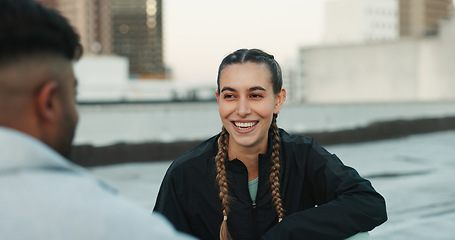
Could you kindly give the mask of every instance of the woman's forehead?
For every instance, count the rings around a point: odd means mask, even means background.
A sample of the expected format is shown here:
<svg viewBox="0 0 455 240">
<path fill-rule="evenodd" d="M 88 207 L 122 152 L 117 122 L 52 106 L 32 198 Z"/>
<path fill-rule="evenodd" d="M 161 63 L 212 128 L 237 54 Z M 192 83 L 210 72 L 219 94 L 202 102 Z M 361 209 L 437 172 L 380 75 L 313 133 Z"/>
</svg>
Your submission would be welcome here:
<svg viewBox="0 0 455 240">
<path fill-rule="evenodd" d="M 260 63 L 256 63 L 249 62 L 245 63 L 237 64 L 232 64 L 226 67 L 221 71 L 220 76 L 220 88 L 227 86 L 233 88 L 237 87 L 242 88 L 250 88 L 259 86 L 265 88 L 272 87 L 271 77 L 271 73 L 266 64 Z"/>
</svg>

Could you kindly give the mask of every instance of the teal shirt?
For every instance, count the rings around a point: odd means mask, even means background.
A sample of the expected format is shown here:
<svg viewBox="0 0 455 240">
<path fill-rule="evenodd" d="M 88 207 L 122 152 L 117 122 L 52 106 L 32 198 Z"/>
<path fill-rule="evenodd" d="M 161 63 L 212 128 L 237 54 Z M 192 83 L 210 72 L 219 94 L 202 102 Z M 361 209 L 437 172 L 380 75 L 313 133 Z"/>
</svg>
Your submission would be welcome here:
<svg viewBox="0 0 455 240">
<path fill-rule="evenodd" d="M 258 176 L 257 178 L 253 180 L 248 182 L 248 184 L 250 195 L 252 200 L 255 201 L 256 199 L 257 192 L 258 188 Z"/>
</svg>

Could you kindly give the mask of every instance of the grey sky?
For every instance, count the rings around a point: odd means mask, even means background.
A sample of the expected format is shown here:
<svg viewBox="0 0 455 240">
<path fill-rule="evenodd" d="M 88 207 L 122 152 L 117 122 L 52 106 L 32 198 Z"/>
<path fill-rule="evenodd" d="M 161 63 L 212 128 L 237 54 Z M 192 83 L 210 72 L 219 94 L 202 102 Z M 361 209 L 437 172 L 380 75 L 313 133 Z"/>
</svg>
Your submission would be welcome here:
<svg viewBox="0 0 455 240">
<path fill-rule="evenodd" d="M 217 68 L 223 56 L 239 48 L 260 48 L 274 55 L 281 65 L 286 65 L 296 57 L 298 47 L 302 45 L 309 45 L 317 43 L 322 37 L 323 29 L 323 7 L 326 0 L 284 0 L 280 1 L 264 0 L 250 0 L 246 1 L 238 0 L 223 1 L 213 0 L 195 0 L 191 1 L 165 0 L 164 6 L 165 63 L 174 70 L 174 79 L 188 83 L 215 83 Z"/>
</svg>

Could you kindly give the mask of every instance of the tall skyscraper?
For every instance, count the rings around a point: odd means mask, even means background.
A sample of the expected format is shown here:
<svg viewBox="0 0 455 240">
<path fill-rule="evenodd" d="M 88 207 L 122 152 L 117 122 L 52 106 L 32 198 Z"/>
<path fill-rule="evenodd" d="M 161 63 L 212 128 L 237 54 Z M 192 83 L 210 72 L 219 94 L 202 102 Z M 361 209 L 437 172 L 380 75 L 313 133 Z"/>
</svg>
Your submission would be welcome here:
<svg viewBox="0 0 455 240">
<path fill-rule="evenodd" d="M 139 76 L 137 77 L 165 78 L 165 69 L 163 59 L 163 40 L 162 17 L 162 0 L 112 0 L 112 5 L 113 37 L 114 52 L 119 55 L 128 57 L 130 61 L 130 73 Z"/>
<path fill-rule="evenodd" d="M 84 47 L 84 53 L 89 54 L 110 54 L 113 52 L 112 43 L 112 27 L 110 9 L 110 0 L 80 0 L 76 1 L 72 0 L 58 0 L 58 9 L 63 15 L 67 17 L 80 34 L 82 44 Z"/>
<path fill-rule="evenodd" d="M 437 34 L 439 27 L 439 23 L 442 19 L 446 19 L 452 17 L 453 4 L 453 0 L 399 0 L 400 17 L 399 21 L 400 25 L 400 37 L 416 37 Z"/>
<path fill-rule="evenodd" d="M 61 12 L 77 30 L 81 37 L 81 41 L 84 48 L 84 54 L 115 54 L 129 58 L 129 71 L 131 75 L 141 78 L 152 78 L 165 79 L 166 77 L 163 55 L 162 1 L 163 0 L 37 0 L 47 6 L 55 9 Z"/>
</svg>

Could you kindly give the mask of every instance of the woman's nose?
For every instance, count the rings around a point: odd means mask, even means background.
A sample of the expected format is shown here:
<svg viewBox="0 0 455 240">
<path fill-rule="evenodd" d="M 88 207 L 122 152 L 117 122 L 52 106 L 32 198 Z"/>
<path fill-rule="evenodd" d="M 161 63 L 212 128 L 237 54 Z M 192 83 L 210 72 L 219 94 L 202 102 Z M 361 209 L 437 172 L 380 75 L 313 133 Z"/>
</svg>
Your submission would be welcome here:
<svg viewBox="0 0 455 240">
<path fill-rule="evenodd" d="M 251 113 L 251 110 L 250 105 L 247 99 L 240 99 L 240 101 L 238 103 L 237 110 L 237 114 L 242 117 L 247 115 Z"/>
</svg>

